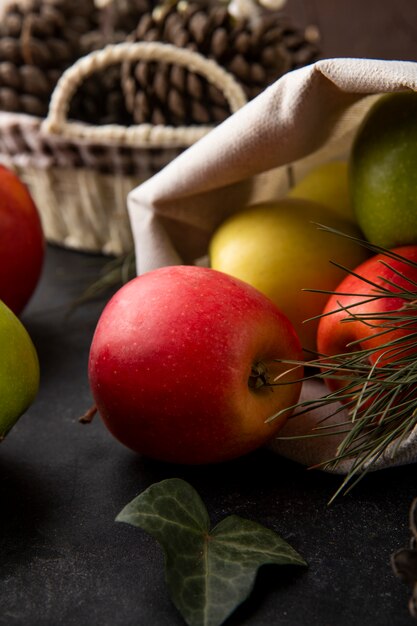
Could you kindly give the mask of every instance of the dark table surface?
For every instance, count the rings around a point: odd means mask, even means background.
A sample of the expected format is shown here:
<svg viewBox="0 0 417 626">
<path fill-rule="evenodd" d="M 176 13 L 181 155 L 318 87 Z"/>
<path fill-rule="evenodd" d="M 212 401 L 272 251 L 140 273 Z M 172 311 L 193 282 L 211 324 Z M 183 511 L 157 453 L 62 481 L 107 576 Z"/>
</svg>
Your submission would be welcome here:
<svg viewBox="0 0 417 626">
<path fill-rule="evenodd" d="M 268 566 L 261 569 L 252 595 L 226 623 L 231 625 L 344 626 L 406 626 L 415 623 L 406 609 L 410 590 L 392 574 L 389 554 L 409 542 L 408 509 L 417 492 L 417 465 L 387 470 L 368 476 L 353 492 L 328 507 L 326 503 L 339 484 L 340 478 L 307 469 L 263 450 L 233 462 L 208 468 L 187 468 L 152 462 L 129 451 L 112 438 L 99 419 L 84 427 L 77 420 L 92 404 L 87 377 L 87 363 L 90 341 L 105 299 L 93 301 L 68 314 L 72 303 L 97 276 L 106 259 L 48 245 L 45 268 L 38 288 L 22 318 L 38 350 L 42 372 L 41 389 L 35 402 L 1 446 L 0 467 L 0 578 L 1 582 L 0 619 L 1 626 L 179 626 L 184 623 L 168 597 L 163 576 L 163 556 L 156 542 L 142 531 L 113 521 L 122 507 L 151 483 L 174 476 L 186 479 L 197 489 L 207 506 L 213 524 L 232 513 L 255 520 L 277 531 L 294 546 L 310 564 L 306 571 Z M 324 56 L 361 56 L 416 60 L 417 4 L 415 0 L 390 2 L 288 1 L 288 10 L 301 22 L 317 24 L 322 34 Z"/>
</svg>

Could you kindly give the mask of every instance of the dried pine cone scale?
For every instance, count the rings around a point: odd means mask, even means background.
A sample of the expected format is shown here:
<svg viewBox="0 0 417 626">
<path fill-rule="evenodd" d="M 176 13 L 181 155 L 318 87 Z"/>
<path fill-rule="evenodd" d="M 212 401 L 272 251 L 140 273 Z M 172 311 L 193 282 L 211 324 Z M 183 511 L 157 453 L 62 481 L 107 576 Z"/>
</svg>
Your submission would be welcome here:
<svg viewBox="0 0 417 626">
<path fill-rule="evenodd" d="M 126 36 L 134 31 L 139 21 L 142 16 L 151 12 L 156 4 L 156 0 L 114 0 L 101 10 L 100 15 L 100 26 L 99 30 L 104 34 L 111 37 L 116 32 L 123 32 Z"/>
</svg>

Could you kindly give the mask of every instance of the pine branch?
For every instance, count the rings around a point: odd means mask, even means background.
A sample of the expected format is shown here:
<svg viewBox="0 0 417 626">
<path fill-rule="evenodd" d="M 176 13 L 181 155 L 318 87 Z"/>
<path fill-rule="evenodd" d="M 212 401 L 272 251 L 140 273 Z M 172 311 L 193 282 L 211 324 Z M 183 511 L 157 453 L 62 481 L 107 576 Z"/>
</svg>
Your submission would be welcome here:
<svg viewBox="0 0 417 626">
<path fill-rule="evenodd" d="M 417 424 L 417 282 L 391 266 L 389 262 L 381 262 L 401 280 L 401 287 L 397 284 L 395 278 L 391 280 L 383 279 L 382 285 L 362 277 L 357 272 L 342 268 L 349 274 L 370 285 L 370 292 L 362 294 L 363 300 L 358 301 L 357 293 L 336 293 L 341 296 L 350 296 L 356 299 L 352 305 L 344 306 L 339 302 L 339 309 L 315 317 L 315 319 L 342 312 L 346 315 L 342 323 L 359 322 L 374 330 L 368 337 L 351 341 L 343 353 L 332 356 L 317 354 L 308 364 L 314 369 L 314 377 L 323 381 L 337 383 L 336 390 L 327 391 L 322 397 L 299 401 L 293 408 L 294 418 L 314 410 L 326 408 L 327 415 L 316 426 L 312 433 L 290 437 L 290 439 L 343 436 L 334 456 L 315 467 L 334 471 L 342 461 L 349 460 L 352 466 L 331 501 L 341 493 L 347 493 L 370 471 L 380 457 L 389 453 L 395 459 L 401 444 Z M 390 251 L 324 226 L 320 228 L 351 239 L 374 252 L 416 268 L 417 264 L 395 252 Z M 357 313 L 359 305 L 375 302 L 382 298 L 397 298 L 401 304 L 397 309 L 373 313 Z M 336 425 L 324 424 L 327 420 L 343 411 L 347 411 L 347 419 Z M 378 346 L 372 345 L 373 340 L 377 340 Z M 270 419 L 281 416 L 281 411 Z M 310 375 L 305 377 L 304 381 L 311 379 Z M 404 288 L 404 279 L 409 285 Z M 305 290 L 315 292 L 320 290 Z"/>
</svg>

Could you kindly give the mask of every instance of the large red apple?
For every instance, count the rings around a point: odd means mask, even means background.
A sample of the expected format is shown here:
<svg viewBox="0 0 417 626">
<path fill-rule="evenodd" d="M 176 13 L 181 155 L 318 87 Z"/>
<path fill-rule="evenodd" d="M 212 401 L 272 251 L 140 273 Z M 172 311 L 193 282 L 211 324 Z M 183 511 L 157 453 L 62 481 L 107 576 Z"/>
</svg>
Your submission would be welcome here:
<svg viewBox="0 0 417 626">
<path fill-rule="evenodd" d="M 170 462 L 193 464 L 218 462 L 240 456 L 262 445 L 274 435 L 290 415 L 290 410 L 271 422 L 266 422 L 268 417 L 296 403 L 300 392 L 299 376 L 303 373 L 275 360 L 300 360 L 302 356 L 300 343 L 290 322 L 267 297 L 245 283 L 213 269 L 188 266 L 172 266 L 149 272 L 129 282 L 116 293 L 106 306 L 97 325 L 91 347 L 89 362 L 89 379 L 98 411 L 114 436 L 127 446 L 152 458 Z M 271 386 L 275 377 L 280 374 L 279 385 Z"/>
<path fill-rule="evenodd" d="M 407 353 L 407 340 L 402 341 L 400 347 L 387 348 L 385 344 L 417 332 L 417 320 L 412 320 L 417 314 L 414 306 L 409 312 L 410 320 L 407 327 L 399 327 L 393 316 L 406 304 L 406 300 L 396 293 L 407 291 L 417 294 L 417 246 L 403 246 L 390 251 L 411 262 L 397 258 L 391 258 L 385 254 L 378 254 L 365 261 L 343 280 L 328 300 L 319 323 L 317 341 L 319 352 L 324 355 L 333 356 L 361 349 L 372 349 L 369 355 L 369 362 L 378 366 L 393 362 Z M 329 387 L 334 390 L 346 385 L 346 380 L 339 378 L 326 378 Z M 410 350 L 414 350 L 415 338 L 410 338 Z M 385 296 L 378 288 L 386 289 L 389 293 Z"/>
<path fill-rule="evenodd" d="M 0 165 L 0 299 L 16 314 L 20 313 L 29 300 L 39 280 L 43 263 L 44 253 L 44 238 L 39 214 L 30 193 L 18 176 L 8 169 Z"/>
</svg>

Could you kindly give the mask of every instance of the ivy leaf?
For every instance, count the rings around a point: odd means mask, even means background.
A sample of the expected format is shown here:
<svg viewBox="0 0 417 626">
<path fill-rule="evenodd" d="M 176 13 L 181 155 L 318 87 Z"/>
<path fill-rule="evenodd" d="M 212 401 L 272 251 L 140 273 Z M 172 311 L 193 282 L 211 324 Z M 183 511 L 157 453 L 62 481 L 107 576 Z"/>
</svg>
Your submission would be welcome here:
<svg viewBox="0 0 417 626">
<path fill-rule="evenodd" d="M 287 543 L 274 532 L 255 522 L 233 515 L 224 519 L 210 531 L 210 522 L 206 508 L 197 492 L 185 481 L 174 478 L 155 483 L 129 503 L 115 519 L 141 528 L 158 540 L 165 553 L 166 579 L 171 598 L 189 626 L 219 626 L 249 594 L 252 590 L 259 567 L 265 564 L 280 564 L 307 565 L 301 556 Z"/>
</svg>

